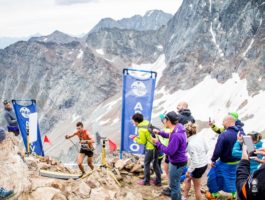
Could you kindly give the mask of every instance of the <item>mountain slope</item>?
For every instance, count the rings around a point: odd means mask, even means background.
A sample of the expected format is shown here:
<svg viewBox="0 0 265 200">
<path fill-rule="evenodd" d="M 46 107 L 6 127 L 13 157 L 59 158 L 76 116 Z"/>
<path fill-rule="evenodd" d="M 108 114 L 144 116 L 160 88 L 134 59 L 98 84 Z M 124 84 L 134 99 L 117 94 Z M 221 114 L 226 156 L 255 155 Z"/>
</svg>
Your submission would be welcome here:
<svg viewBox="0 0 265 200">
<path fill-rule="evenodd" d="M 6 98 L 10 99 L 15 98 L 32 98 L 37 99 L 41 112 L 41 126 L 45 132 L 49 130 L 59 121 L 68 114 L 62 114 L 67 111 L 71 113 L 71 108 L 76 113 L 82 113 L 83 108 L 88 108 L 102 101 L 116 93 L 121 82 L 121 77 L 117 75 L 121 72 L 105 60 L 95 56 L 93 52 L 88 48 L 83 46 L 78 42 L 74 42 L 63 45 L 52 43 L 28 42 L 19 42 L 10 46 L 4 50 L 0 51 L 0 87 L 4 89 L 0 91 L 2 99 Z"/>
<path fill-rule="evenodd" d="M 51 42 L 59 44 L 64 44 L 76 41 L 78 41 L 81 39 L 74 37 L 73 37 L 62 32 L 58 31 L 54 31 L 54 32 L 46 36 L 34 37 L 30 38 L 29 42 L 44 42 L 48 43 L 46 42 Z"/>
<path fill-rule="evenodd" d="M 158 30 L 161 26 L 166 25 L 168 21 L 172 18 L 172 15 L 164 12 L 160 10 L 151 10 L 147 12 L 146 12 L 144 16 L 136 15 L 132 17 L 119 20 L 116 21 L 110 18 L 105 18 L 101 20 L 100 21 L 90 32 L 90 33 L 99 31 L 100 30 L 106 28 L 112 28 L 127 29 L 140 31 L 153 30 Z"/>
<path fill-rule="evenodd" d="M 199 83 L 205 76 L 209 74 L 221 82 L 223 82 L 230 78 L 233 72 L 238 72 L 241 78 L 247 78 L 249 91 L 254 92 L 260 89 L 265 89 L 264 84 L 264 68 L 265 64 L 264 59 L 264 48 L 265 20 L 264 15 L 265 5 L 262 0 L 250 1 L 246 0 L 240 1 L 234 1 L 230 0 L 222 1 L 196 1 L 186 0 L 182 5 L 178 11 L 163 31 L 163 36 L 169 40 L 164 40 L 166 52 L 166 59 L 169 67 L 165 74 L 165 80 L 170 80 L 170 76 L 174 76 L 178 85 L 172 85 L 169 81 L 165 81 L 163 85 L 171 86 L 171 88 L 189 88 Z"/>
</svg>

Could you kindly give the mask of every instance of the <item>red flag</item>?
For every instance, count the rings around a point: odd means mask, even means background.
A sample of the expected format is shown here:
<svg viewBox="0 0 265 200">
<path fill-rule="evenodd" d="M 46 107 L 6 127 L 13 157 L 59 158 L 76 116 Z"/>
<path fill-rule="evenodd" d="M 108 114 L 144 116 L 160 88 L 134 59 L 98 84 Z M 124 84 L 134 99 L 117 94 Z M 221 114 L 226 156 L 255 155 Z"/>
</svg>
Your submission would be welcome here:
<svg viewBox="0 0 265 200">
<path fill-rule="evenodd" d="M 109 138 L 108 142 L 109 140 L 109 149 L 111 153 L 115 151 L 117 149 L 117 145 L 111 140 Z"/>
<path fill-rule="evenodd" d="M 45 135 L 44 140 L 44 144 L 45 142 L 51 144 L 50 140 L 49 140 L 48 136 Z"/>
</svg>

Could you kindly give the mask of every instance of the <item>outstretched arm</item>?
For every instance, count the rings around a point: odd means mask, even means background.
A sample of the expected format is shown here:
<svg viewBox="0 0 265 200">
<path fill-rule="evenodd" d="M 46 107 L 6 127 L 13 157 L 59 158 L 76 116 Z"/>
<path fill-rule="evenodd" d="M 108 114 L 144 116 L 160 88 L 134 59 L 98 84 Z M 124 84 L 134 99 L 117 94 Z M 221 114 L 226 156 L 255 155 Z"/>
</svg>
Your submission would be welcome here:
<svg viewBox="0 0 265 200">
<path fill-rule="evenodd" d="M 70 135 L 67 135 L 66 134 L 65 139 L 69 139 L 75 136 L 76 135 L 78 134 L 76 132 Z"/>
</svg>

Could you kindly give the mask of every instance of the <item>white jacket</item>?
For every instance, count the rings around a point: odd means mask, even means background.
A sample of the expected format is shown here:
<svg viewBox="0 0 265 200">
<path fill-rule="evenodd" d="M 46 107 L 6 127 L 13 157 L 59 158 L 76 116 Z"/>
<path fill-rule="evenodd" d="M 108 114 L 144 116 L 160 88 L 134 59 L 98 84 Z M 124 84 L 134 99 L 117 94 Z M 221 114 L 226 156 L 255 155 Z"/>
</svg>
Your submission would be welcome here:
<svg viewBox="0 0 265 200">
<path fill-rule="evenodd" d="M 207 153 L 209 149 L 203 137 L 202 137 L 197 134 L 188 138 L 188 151 L 190 158 L 190 165 L 188 168 L 188 172 L 192 172 L 196 169 L 194 168 L 199 168 L 203 167 L 208 164 Z"/>
</svg>

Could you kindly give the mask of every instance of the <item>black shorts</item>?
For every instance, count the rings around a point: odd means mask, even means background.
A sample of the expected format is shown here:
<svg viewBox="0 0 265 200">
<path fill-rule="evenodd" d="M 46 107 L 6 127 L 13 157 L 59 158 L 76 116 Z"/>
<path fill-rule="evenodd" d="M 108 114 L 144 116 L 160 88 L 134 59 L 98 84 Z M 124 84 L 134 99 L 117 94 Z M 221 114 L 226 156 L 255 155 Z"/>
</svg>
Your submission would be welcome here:
<svg viewBox="0 0 265 200">
<path fill-rule="evenodd" d="M 204 165 L 206 166 L 199 168 L 195 168 L 195 170 L 191 173 L 193 178 L 201 178 L 203 174 L 204 174 L 207 169 L 208 165 Z"/>
<path fill-rule="evenodd" d="M 165 157 L 165 163 L 169 164 L 169 159 L 167 154 Z"/>
<path fill-rule="evenodd" d="M 93 157 L 93 151 L 92 150 L 82 149 L 81 147 L 80 152 L 80 153 L 84 154 L 89 157 Z"/>
</svg>

